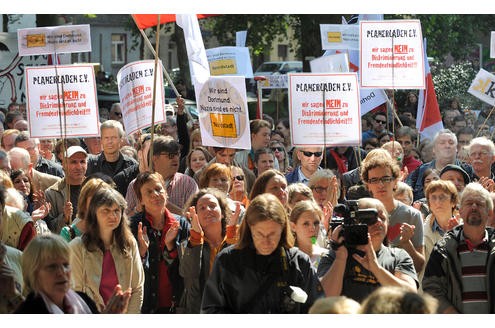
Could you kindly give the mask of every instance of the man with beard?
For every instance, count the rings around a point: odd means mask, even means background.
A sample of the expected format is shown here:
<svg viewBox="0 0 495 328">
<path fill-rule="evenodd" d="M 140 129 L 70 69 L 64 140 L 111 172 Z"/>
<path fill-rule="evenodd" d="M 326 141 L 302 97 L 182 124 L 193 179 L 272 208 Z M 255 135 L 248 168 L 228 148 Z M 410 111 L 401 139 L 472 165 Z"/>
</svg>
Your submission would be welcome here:
<svg viewBox="0 0 495 328">
<path fill-rule="evenodd" d="M 441 172 L 443 168 L 449 164 L 454 164 L 461 167 L 469 176 L 470 180 L 472 181 L 474 177 L 473 169 L 469 164 L 463 163 L 457 158 L 457 136 L 448 129 L 441 129 L 435 136 L 433 140 L 433 145 L 434 159 L 428 163 L 424 163 L 415 170 L 409 174 L 405 182 L 413 188 L 413 197 L 415 201 L 424 197 L 424 193 L 422 181 L 424 172 L 429 168 L 434 168 L 440 172 Z"/>
<path fill-rule="evenodd" d="M 318 267 L 317 273 L 327 297 L 334 296 L 345 296 L 360 302 L 380 286 L 397 286 L 416 292 L 418 284 L 416 272 L 411 258 L 405 250 L 386 246 L 383 243 L 387 235 L 388 225 L 388 213 L 384 206 L 379 200 L 370 198 L 361 198 L 358 203 L 359 209 L 376 209 L 378 213 L 377 220 L 373 222 L 368 222 L 368 243 L 364 245 L 358 245 L 351 247 L 344 246 L 344 235 L 340 233 L 343 225 L 338 226 L 331 233 L 330 241 L 331 249 L 328 254 L 322 256 Z"/>
<path fill-rule="evenodd" d="M 438 313 L 466 313 L 470 314 L 487 313 L 494 313 L 495 277 L 495 245 L 494 236 L 495 230 L 486 226 L 490 214 L 493 210 L 493 204 L 489 192 L 478 183 L 470 183 L 465 188 L 461 198 L 460 215 L 464 223 L 447 232 L 441 240 L 437 242 L 429 258 L 422 283 L 423 291 L 428 293 L 437 298 L 439 302 Z"/>
</svg>

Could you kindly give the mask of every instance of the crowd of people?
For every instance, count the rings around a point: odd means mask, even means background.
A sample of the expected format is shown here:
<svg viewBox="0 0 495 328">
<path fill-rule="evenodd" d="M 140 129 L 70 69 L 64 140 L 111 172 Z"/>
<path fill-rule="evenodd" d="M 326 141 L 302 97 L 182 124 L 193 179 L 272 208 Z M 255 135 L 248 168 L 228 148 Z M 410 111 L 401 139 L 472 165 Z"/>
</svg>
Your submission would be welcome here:
<svg viewBox="0 0 495 328">
<path fill-rule="evenodd" d="M 125 132 L 120 104 L 116 103 L 100 121 L 100 137 L 40 140 L 30 136 L 24 107 L 14 104 L 0 114 L 5 129 L 1 135 L 0 170 L 0 313 L 412 313 L 494 313 L 495 271 L 495 217 L 494 213 L 495 187 L 495 147 L 488 113 L 481 111 L 477 117 L 458 108 L 458 102 L 443 110 L 444 127 L 431 139 L 421 140 L 415 127 L 417 96 L 411 91 L 395 117 L 385 105 L 369 113 L 362 118 L 362 146 L 354 147 L 292 146 L 289 119 L 274 120 L 268 116 L 250 121 L 251 149 L 203 146 L 202 132 L 185 110 L 183 98 L 176 98 L 175 112 L 154 127 L 129 135 Z"/>
</svg>

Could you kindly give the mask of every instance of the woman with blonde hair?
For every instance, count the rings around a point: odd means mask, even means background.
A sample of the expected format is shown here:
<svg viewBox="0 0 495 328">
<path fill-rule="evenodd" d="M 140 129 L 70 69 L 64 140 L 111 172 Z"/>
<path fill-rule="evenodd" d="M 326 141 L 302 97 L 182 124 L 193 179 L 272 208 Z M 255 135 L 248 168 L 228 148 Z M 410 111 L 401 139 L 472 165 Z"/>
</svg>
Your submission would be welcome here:
<svg viewBox="0 0 495 328">
<path fill-rule="evenodd" d="M 307 313 L 314 301 L 322 295 L 322 290 L 319 280 L 307 254 L 294 247 L 294 240 L 290 230 L 288 218 L 284 206 L 273 194 L 262 194 L 252 200 L 247 210 L 246 215 L 241 225 L 238 243 L 221 251 L 216 258 L 211 275 L 206 283 L 201 306 L 201 313 Z"/>
<path fill-rule="evenodd" d="M 71 289 L 71 279 L 70 248 L 66 241 L 57 234 L 49 234 L 35 237 L 22 253 L 22 269 L 26 298 L 15 311 L 16 314 L 90 314 L 99 312 L 94 301 L 86 294 L 82 292 L 76 292 Z M 130 288 L 123 293 L 121 286 L 117 285 L 113 289 L 106 307 L 100 310 L 105 313 L 122 313 L 126 311 L 131 294 Z"/>
</svg>

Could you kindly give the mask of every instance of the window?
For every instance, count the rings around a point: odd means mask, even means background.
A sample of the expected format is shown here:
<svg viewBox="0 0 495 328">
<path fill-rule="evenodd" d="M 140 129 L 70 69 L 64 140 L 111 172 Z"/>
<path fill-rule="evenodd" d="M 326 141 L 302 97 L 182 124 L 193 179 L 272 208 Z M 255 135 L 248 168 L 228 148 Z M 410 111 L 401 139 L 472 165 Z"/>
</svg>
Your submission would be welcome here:
<svg viewBox="0 0 495 328">
<path fill-rule="evenodd" d="M 286 45 L 278 45 L 278 57 L 279 57 L 283 60 L 285 60 L 287 58 L 288 54 L 288 46 Z"/>
<path fill-rule="evenodd" d="M 122 64 L 126 62 L 126 55 L 127 51 L 126 42 L 126 34 L 112 34 L 111 39 L 112 37 L 112 64 Z"/>
</svg>

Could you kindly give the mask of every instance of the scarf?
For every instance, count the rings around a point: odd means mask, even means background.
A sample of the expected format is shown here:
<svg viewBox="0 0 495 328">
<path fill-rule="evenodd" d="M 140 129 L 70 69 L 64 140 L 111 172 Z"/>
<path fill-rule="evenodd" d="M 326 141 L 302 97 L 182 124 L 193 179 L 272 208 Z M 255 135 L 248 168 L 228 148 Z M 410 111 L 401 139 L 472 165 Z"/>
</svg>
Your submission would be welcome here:
<svg viewBox="0 0 495 328">
<path fill-rule="evenodd" d="M 85 301 L 75 292 L 71 289 L 69 289 L 65 296 L 64 301 L 64 307 L 66 312 L 61 309 L 48 298 L 44 293 L 40 292 L 40 294 L 47 308 L 49 313 L 56 314 L 62 314 L 67 313 L 74 314 L 92 314 L 92 313 Z"/>
</svg>

